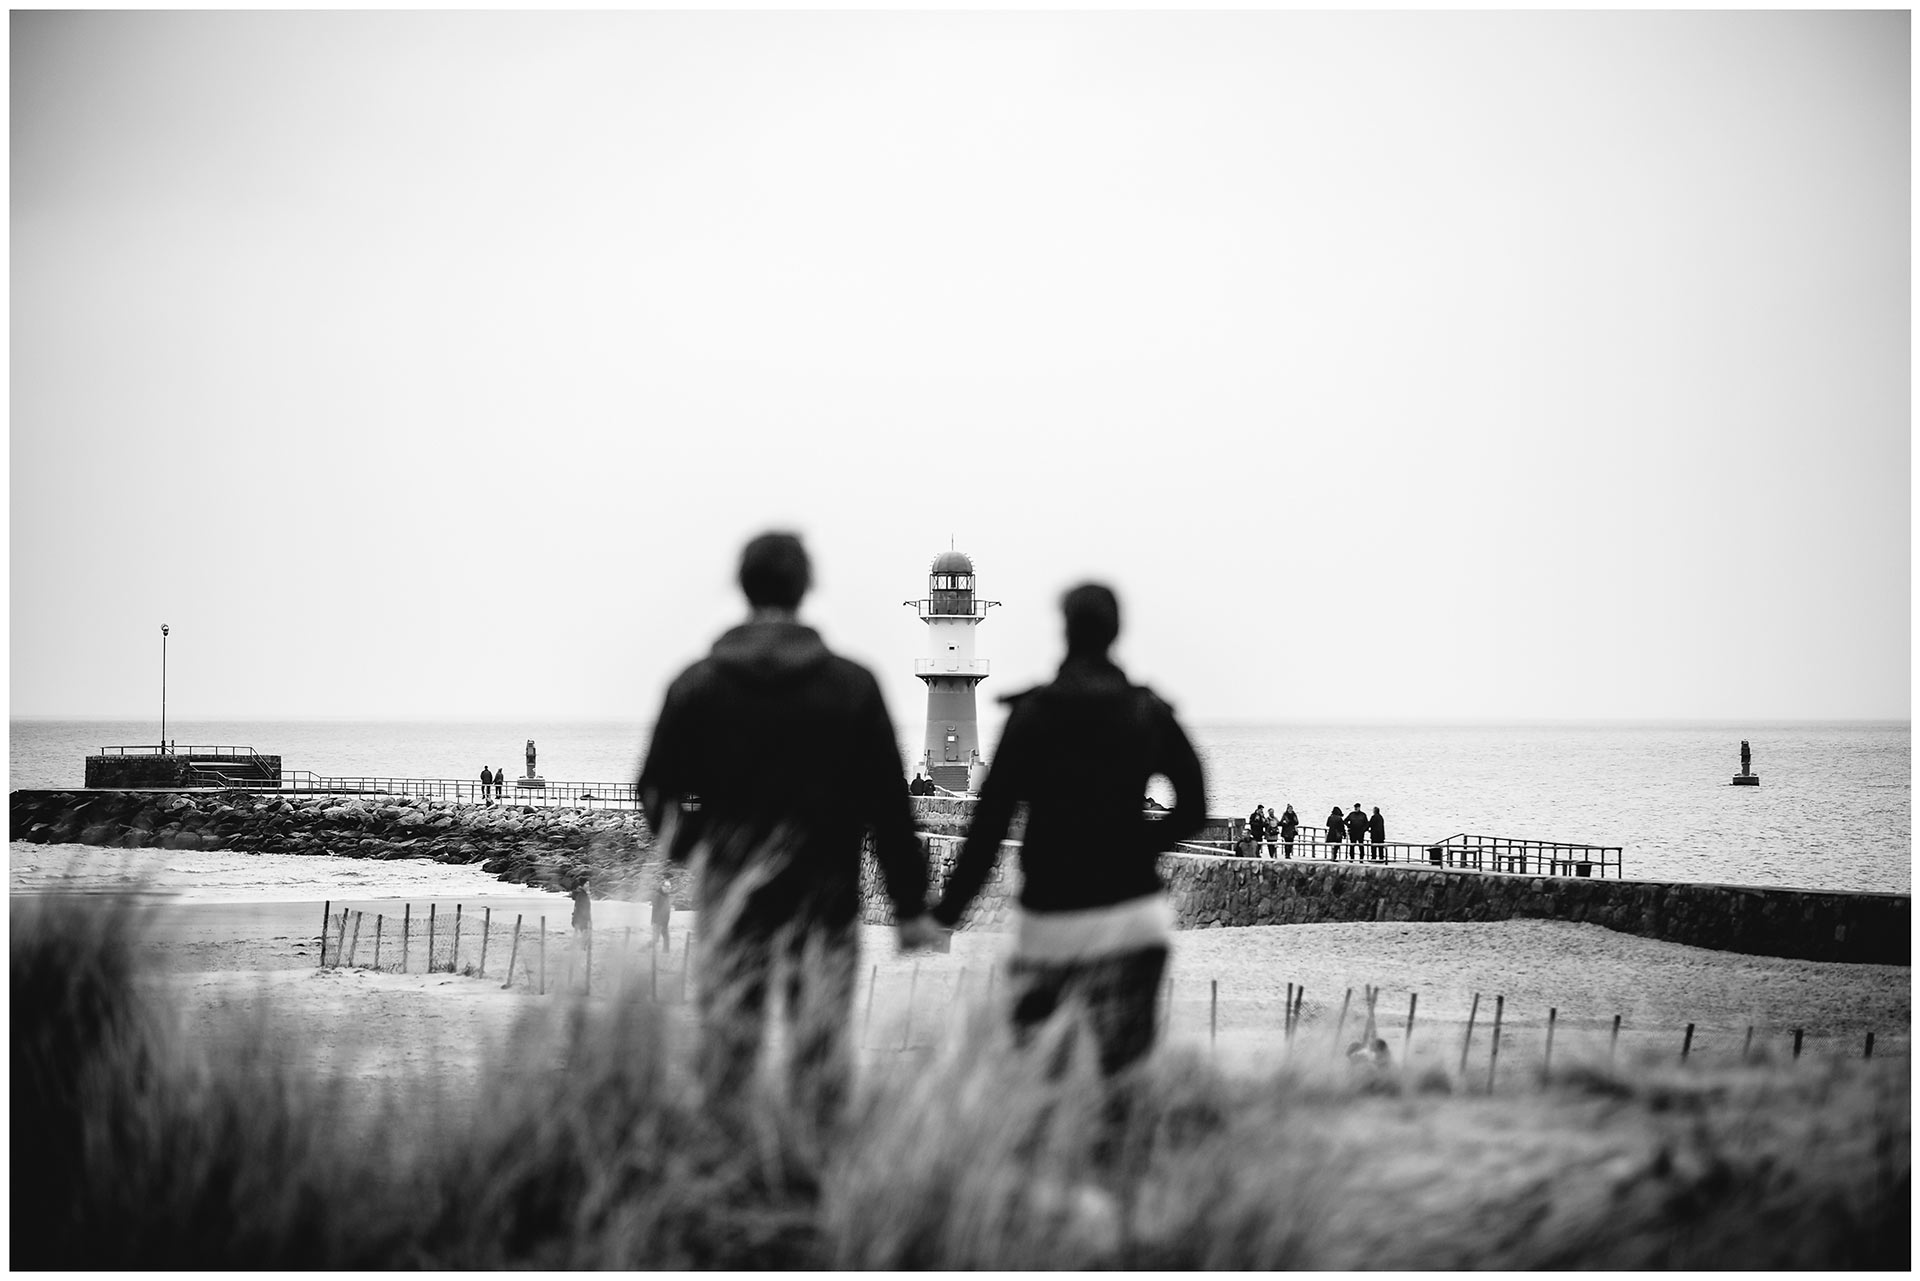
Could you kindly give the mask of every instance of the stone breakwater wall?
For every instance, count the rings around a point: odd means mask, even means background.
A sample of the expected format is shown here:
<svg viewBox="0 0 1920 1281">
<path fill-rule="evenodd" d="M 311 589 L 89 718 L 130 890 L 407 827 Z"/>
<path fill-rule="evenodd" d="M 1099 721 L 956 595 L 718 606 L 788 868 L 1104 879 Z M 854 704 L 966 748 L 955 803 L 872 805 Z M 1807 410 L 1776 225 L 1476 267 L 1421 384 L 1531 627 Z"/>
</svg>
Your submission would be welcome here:
<svg viewBox="0 0 1920 1281">
<path fill-rule="evenodd" d="M 1593 923 L 1621 932 L 1712 949 L 1826 961 L 1910 965 L 1910 909 L 1907 895 L 1564 877 L 1542 877 L 1456 869 L 1301 860 L 1261 860 L 1163 853 L 1159 864 L 1181 929 L 1361 921 L 1470 921 L 1540 919 Z M 929 833 L 930 879 L 936 896 L 949 877 L 973 802 L 947 798 L 914 798 L 922 830 Z M 1018 890 L 1017 849 L 1004 845 L 993 873 L 961 925 L 991 928 L 1006 922 Z M 870 852 L 862 869 L 867 921 L 888 924 L 893 915 Z"/>
<path fill-rule="evenodd" d="M 234 791 L 218 792 L 19 790 L 10 795 L 10 838 L 43 843 L 67 842 L 122 848 L 267 850 L 379 859 L 424 858 L 448 863 L 477 864 L 506 882 L 566 890 L 580 872 L 591 873 L 591 891 L 596 897 L 637 898 L 651 890 L 655 868 L 646 821 L 637 812 L 462 803 L 387 795 L 298 795 Z M 676 905 L 691 907 L 690 887 L 683 876 L 676 883 Z"/>
</svg>

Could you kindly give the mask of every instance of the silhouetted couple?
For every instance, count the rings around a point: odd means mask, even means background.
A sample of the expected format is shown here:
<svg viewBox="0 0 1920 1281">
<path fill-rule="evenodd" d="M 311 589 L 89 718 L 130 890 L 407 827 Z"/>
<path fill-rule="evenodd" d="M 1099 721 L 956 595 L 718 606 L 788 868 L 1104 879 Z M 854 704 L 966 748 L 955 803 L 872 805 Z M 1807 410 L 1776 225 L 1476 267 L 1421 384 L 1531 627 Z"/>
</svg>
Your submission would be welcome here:
<svg viewBox="0 0 1920 1281">
<path fill-rule="evenodd" d="M 832 653 L 795 615 L 812 578 L 809 561 L 797 537 L 776 533 L 754 538 L 743 551 L 737 576 L 751 613 L 671 683 L 637 784 L 647 818 L 676 864 L 698 858 L 701 1069 L 711 1099 L 732 1101 L 750 1078 L 765 1034 L 767 1001 L 776 984 L 786 998 L 788 1087 L 801 1105 L 824 1119 L 838 1113 L 852 1072 L 848 1028 L 857 975 L 860 849 L 868 829 L 904 950 L 934 946 L 957 924 L 989 875 L 1017 805 L 1027 804 L 1019 915 L 1011 964 L 1015 1031 L 1024 1040 L 1062 1004 L 1085 1008 L 1105 1070 L 1117 1071 L 1149 1050 L 1172 921 L 1157 870 L 1157 855 L 1204 826 L 1205 800 L 1199 760 L 1166 703 L 1129 681 L 1108 655 L 1120 627 L 1117 600 L 1104 586 L 1077 587 L 1063 598 L 1068 653 L 1053 682 L 1016 695 L 969 832 L 941 900 L 927 911 L 927 863 L 916 836 L 897 741 L 877 683 L 867 668 Z M 1150 819 L 1139 804 L 1153 775 L 1165 775 L 1176 793 L 1173 810 Z"/>
</svg>

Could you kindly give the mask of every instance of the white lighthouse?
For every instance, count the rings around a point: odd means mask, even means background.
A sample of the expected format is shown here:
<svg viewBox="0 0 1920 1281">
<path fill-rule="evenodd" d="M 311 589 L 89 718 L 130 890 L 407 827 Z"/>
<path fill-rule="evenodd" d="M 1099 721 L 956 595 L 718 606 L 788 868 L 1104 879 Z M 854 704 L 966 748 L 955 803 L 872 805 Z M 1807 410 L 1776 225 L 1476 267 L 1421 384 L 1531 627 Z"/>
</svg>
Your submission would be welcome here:
<svg viewBox="0 0 1920 1281">
<path fill-rule="evenodd" d="M 915 674 L 928 685 L 928 706 L 925 747 L 921 769 L 938 787 L 955 792 L 977 791 L 985 766 L 979 750 L 975 687 L 988 676 L 989 663 L 975 655 L 975 629 L 984 619 L 986 610 L 1001 603 L 976 598 L 974 567 L 967 555 L 951 550 L 936 557 L 930 567 L 927 598 L 906 601 L 929 627 L 930 657 L 916 661 Z"/>
</svg>

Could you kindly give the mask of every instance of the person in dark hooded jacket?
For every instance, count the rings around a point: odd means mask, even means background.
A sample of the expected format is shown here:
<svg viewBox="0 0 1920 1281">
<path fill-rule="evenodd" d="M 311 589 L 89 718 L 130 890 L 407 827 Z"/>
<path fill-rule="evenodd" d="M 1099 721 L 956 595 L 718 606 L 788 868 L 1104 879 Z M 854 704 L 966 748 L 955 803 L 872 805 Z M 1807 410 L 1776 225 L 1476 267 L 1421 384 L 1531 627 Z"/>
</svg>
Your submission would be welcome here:
<svg viewBox="0 0 1920 1281">
<path fill-rule="evenodd" d="M 1148 689 L 1131 684 L 1107 654 L 1119 631 L 1118 603 L 1110 589 L 1090 583 L 1069 591 L 1062 601 L 1068 652 L 1053 682 L 1007 698 L 1011 708 L 963 847 L 932 919 L 948 929 L 957 923 L 991 871 L 1018 804 L 1027 803 L 1028 817 L 1019 857 L 1023 879 L 1011 966 L 1015 1033 L 1022 1041 L 1064 1005 L 1082 1005 L 1091 1023 L 1103 1071 L 1112 1075 L 1148 1052 L 1153 1042 L 1159 983 L 1167 961 L 1172 918 L 1157 869 L 1157 855 L 1205 827 L 1206 806 L 1200 762 L 1169 706 Z M 1164 817 L 1148 818 L 1138 801 L 1155 774 L 1171 782 L 1176 802 Z"/>
<path fill-rule="evenodd" d="M 794 616 L 812 578 L 807 553 L 793 534 L 768 533 L 749 541 L 741 556 L 738 579 L 751 608 L 749 620 L 719 636 L 708 656 L 686 669 L 668 689 L 637 784 L 646 817 L 674 864 L 698 861 L 700 1068 L 712 1098 L 729 1102 L 750 1081 L 762 1042 L 770 983 L 783 983 L 790 1027 L 788 1072 L 801 1103 L 825 1121 L 837 1114 L 850 1084 L 852 1059 L 846 1035 L 857 976 L 861 838 L 871 829 L 875 854 L 905 942 L 925 932 L 926 860 L 917 839 L 897 740 L 876 679 L 865 667 L 832 653 L 814 630 Z"/>
<path fill-rule="evenodd" d="M 1367 816 L 1358 802 L 1345 817 L 1345 822 L 1350 860 L 1361 860 L 1365 858 L 1363 846 L 1367 828 Z"/>
</svg>

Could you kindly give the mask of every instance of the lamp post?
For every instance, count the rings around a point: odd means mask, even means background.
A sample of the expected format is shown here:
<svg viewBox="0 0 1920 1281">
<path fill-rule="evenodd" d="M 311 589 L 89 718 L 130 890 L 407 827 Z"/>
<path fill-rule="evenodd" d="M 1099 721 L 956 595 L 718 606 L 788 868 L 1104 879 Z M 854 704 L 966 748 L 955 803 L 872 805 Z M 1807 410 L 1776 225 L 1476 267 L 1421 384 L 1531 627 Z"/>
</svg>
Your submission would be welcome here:
<svg viewBox="0 0 1920 1281">
<path fill-rule="evenodd" d="M 160 741 L 161 753 L 165 754 L 167 750 L 166 727 L 166 650 L 169 628 L 167 624 L 163 623 L 161 629 L 163 640 L 162 712 Z"/>
</svg>

